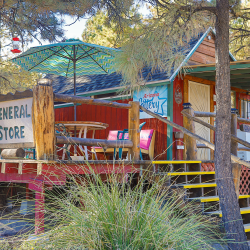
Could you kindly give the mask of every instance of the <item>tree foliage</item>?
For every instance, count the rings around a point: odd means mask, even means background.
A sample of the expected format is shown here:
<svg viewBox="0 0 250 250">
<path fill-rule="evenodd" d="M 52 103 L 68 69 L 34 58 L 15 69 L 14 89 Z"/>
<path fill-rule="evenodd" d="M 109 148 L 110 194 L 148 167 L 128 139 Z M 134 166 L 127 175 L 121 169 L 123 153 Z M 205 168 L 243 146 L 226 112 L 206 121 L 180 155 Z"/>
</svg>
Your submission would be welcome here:
<svg viewBox="0 0 250 250">
<path fill-rule="evenodd" d="M 23 91 L 28 88 L 32 88 L 36 83 L 36 80 L 40 78 L 42 74 L 30 72 L 24 70 L 19 66 L 9 61 L 2 60 L 1 62 L 0 60 L 0 93 L 3 94 L 10 92 L 14 93 L 16 91 Z"/>
<path fill-rule="evenodd" d="M 122 46 L 128 42 L 130 38 L 130 35 L 136 33 L 140 34 L 140 29 L 142 26 L 142 22 L 146 21 L 138 12 L 138 7 L 133 7 L 130 11 L 130 15 L 134 18 L 128 19 L 127 24 L 123 26 L 122 33 L 119 33 L 117 29 L 117 23 L 109 19 L 107 11 L 99 10 L 96 14 L 87 21 L 85 28 L 82 34 L 82 38 L 84 42 L 92 43 L 104 46 L 118 48 Z"/>
</svg>

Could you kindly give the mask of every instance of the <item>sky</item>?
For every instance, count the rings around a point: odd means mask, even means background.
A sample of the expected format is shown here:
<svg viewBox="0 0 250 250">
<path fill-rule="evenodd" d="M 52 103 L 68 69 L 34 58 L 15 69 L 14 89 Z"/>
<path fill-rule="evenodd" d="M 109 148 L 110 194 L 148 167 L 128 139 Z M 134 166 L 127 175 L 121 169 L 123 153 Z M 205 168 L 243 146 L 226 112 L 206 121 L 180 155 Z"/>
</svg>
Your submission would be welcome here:
<svg viewBox="0 0 250 250">
<path fill-rule="evenodd" d="M 65 31 L 65 35 L 66 39 L 73 38 L 78 39 L 76 38 L 81 39 L 81 35 L 85 27 L 85 26 L 87 19 L 82 19 L 69 26 L 65 26 L 74 22 L 75 20 L 74 18 L 67 16 L 64 17 L 65 23 L 64 27 L 63 27 Z M 29 47 L 40 46 L 41 44 L 37 41 L 35 41 L 31 43 L 30 42 Z M 42 45 L 45 45 L 49 44 L 49 42 L 46 42 L 42 40 L 41 39 Z"/>
<path fill-rule="evenodd" d="M 64 28 L 65 32 L 65 35 L 66 39 L 73 38 L 77 39 L 81 39 L 81 35 L 85 27 L 85 25 L 88 19 L 82 19 L 69 26 L 67 26 L 75 21 L 75 19 L 69 16 L 65 16 L 64 18 L 65 22 Z M 140 12 L 145 16 L 149 14 L 150 13 L 146 6 L 147 5 L 145 5 L 140 8 Z M 33 41 L 35 42 L 30 43 L 28 47 L 40 46 L 41 44 L 37 41 Z M 43 46 L 49 44 L 49 42 L 41 41 Z"/>
</svg>

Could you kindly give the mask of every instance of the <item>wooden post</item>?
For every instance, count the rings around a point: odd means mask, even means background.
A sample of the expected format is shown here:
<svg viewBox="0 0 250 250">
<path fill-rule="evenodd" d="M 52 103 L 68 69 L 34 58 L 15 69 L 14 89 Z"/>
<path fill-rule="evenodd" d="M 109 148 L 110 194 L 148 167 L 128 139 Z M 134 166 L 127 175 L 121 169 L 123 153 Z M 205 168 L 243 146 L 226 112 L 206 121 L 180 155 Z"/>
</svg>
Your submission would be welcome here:
<svg viewBox="0 0 250 250">
<path fill-rule="evenodd" d="M 44 233 L 44 214 L 45 208 L 44 210 L 45 198 L 44 187 L 44 183 L 41 185 L 40 186 L 39 184 L 40 190 L 35 192 L 35 234 L 39 234 Z"/>
<path fill-rule="evenodd" d="M 210 85 L 210 112 L 214 112 L 214 98 L 213 100 L 214 92 L 214 85 Z M 210 142 L 214 144 L 214 131 L 212 130 L 210 130 Z M 210 150 L 210 159 L 213 160 L 214 160 L 214 151 L 212 150 Z M 210 117 L 210 124 L 213 125 L 214 125 L 214 118 L 212 117 Z"/>
<path fill-rule="evenodd" d="M 235 188 L 237 196 L 238 198 L 239 196 L 240 177 L 241 175 L 241 165 L 237 163 L 231 163 L 232 165 L 232 170 L 234 181 Z M 237 118 L 236 109 L 231 109 L 231 134 L 237 136 Z M 231 154 L 238 156 L 237 155 L 238 147 L 238 143 L 232 140 L 231 141 Z"/>
<path fill-rule="evenodd" d="M 55 153 L 55 129 L 54 106 L 54 100 L 53 89 L 51 85 L 51 80 L 47 79 L 40 79 L 37 84 L 33 89 L 33 126 L 35 142 L 36 150 L 37 160 L 53 160 Z"/>
<path fill-rule="evenodd" d="M 196 139 L 193 138 L 185 134 L 184 137 L 184 144 L 185 148 L 184 153 L 184 157 L 183 155 L 184 160 L 196 160 L 197 158 L 197 152 Z M 183 126 L 188 130 L 193 133 L 195 133 L 195 126 L 193 121 L 184 116 L 183 119 Z M 192 116 L 194 116 L 194 111 L 191 107 L 191 104 L 189 103 L 184 103 L 183 105 L 186 113 L 187 113 Z"/>
<path fill-rule="evenodd" d="M 131 109 L 129 109 L 128 125 L 129 133 L 129 138 L 133 143 L 133 147 L 131 148 L 129 148 L 129 159 L 135 161 L 139 160 L 140 156 L 140 137 L 139 122 L 140 124 L 139 117 L 139 113 L 140 111 L 139 106 L 139 102 L 129 102 L 130 106 L 131 104 Z"/>
</svg>

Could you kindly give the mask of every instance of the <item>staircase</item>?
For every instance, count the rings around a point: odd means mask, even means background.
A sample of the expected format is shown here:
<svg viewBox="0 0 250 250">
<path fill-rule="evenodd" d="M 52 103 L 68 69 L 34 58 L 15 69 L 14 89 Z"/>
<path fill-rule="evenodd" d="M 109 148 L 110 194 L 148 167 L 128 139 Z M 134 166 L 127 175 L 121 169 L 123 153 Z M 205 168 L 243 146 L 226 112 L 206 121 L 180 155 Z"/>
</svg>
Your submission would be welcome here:
<svg viewBox="0 0 250 250">
<path fill-rule="evenodd" d="M 168 181 L 171 188 L 180 188 L 184 189 L 186 194 L 185 199 L 190 202 L 197 203 L 197 207 L 199 207 L 203 213 L 211 216 L 215 216 L 222 217 L 222 212 L 220 211 L 219 200 L 217 189 L 217 186 L 215 182 L 215 171 L 211 171 L 211 166 L 208 170 L 201 161 L 153 161 L 154 164 L 158 165 L 158 171 L 159 175 L 166 175 L 170 177 Z M 250 194 L 239 195 L 239 203 L 244 225 L 245 232 L 250 232 L 250 206 L 249 202 Z"/>
</svg>

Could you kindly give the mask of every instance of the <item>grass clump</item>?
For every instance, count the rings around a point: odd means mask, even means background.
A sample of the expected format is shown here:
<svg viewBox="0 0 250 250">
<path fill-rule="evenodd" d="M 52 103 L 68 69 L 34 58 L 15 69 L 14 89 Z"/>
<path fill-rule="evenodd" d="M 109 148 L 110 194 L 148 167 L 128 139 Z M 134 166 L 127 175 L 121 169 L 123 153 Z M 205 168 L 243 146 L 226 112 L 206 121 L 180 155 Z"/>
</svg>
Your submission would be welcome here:
<svg viewBox="0 0 250 250">
<path fill-rule="evenodd" d="M 121 250 L 127 249 L 131 250 L 172 249 L 170 250 L 187 249 L 214 249 L 211 245 L 214 242 L 222 242 L 218 233 L 219 226 L 211 221 L 211 218 L 194 212 L 192 204 L 184 204 L 180 194 L 175 195 L 172 191 L 164 186 L 166 180 L 162 179 L 149 185 L 145 186 L 145 178 L 139 178 L 137 185 L 133 186 L 131 181 L 126 178 L 122 179 L 114 175 L 108 175 L 105 182 L 102 176 L 93 174 L 80 177 L 72 177 L 70 188 L 56 196 L 51 193 L 50 197 L 54 201 L 48 207 L 49 215 L 54 225 L 37 243 L 23 242 L 21 249 L 100 249 L 104 250 L 108 249 Z"/>
</svg>

